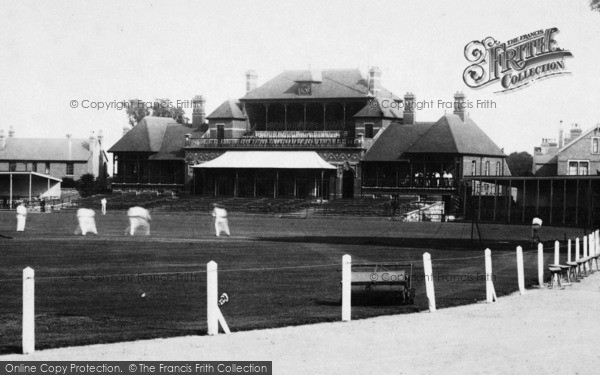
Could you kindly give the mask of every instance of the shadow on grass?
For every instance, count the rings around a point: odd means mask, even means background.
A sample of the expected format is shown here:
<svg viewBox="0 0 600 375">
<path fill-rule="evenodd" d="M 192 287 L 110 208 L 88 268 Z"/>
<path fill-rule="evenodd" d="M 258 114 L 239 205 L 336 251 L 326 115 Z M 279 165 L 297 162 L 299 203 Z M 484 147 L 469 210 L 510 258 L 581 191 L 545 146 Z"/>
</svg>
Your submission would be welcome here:
<svg viewBox="0 0 600 375">
<path fill-rule="evenodd" d="M 289 236 L 287 237 L 261 237 L 254 240 L 259 241 L 281 242 L 292 243 L 311 243 L 343 245 L 383 246 L 413 248 L 440 249 L 447 250 L 470 250 L 479 251 L 483 248 L 489 247 L 498 250 L 513 250 L 519 245 L 523 246 L 524 242 L 515 240 L 509 241 L 503 241 L 493 240 L 483 241 L 467 239 L 445 238 L 414 238 L 392 237 L 325 236 Z"/>
</svg>

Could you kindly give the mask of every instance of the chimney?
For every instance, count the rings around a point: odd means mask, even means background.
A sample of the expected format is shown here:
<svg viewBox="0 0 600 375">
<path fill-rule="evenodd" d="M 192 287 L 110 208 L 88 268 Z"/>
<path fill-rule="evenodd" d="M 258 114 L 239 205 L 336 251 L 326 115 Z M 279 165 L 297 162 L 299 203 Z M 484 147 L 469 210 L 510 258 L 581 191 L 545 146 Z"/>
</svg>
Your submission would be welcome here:
<svg viewBox="0 0 600 375">
<path fill-rule="evenodd" d="M 413 125 L 415 124 L 415 120 L 414 103 L 415 97 L 413 93 L 407 92 L 404 97 L 403 123 L 403 124 L 408 125 Z"/>
<path fill-rule="evenodd" d="M 559 130 L 558 143 L 558 147 L 559 149 L 563 147 L 564 145 L 564 135 L 563 122 L 564 121 L 560 120 Z"/>
<path fill-rule="evenodd" d="M 4 134 L 4 130 L 0 130 L 0 150 L 3 150 L 5 148 L 6 144 L 6 138 Z"/>
<path fill-rule="evenodd" d="M 91 163 L 88 162 L 88 173 L 92 174 L 96 177 L 100 177 L 100 167 L 99 165 L 100 161 L 99 142 L 99 138 L 92 132 L 89 138 L 89 149 L 92 154 Z"/>
<path fill-rule="evenodd" d="M 574 123 L 571 128 L 570 131 L 570 141 L 572 141 L 574 140 L 582 134 L 582 130 L 577 123 Z"/>
<path fill-rule="evenodd" d="M 465 95 L 461 92 L 456 92 L 454 96 L 454 111 L 453 113 L 459 116 L 464 123 L 465 117 Z"/>
<path fill-rule="evenodd" d="M 69 160 L 72 160 L 72 147 L 71 134 L 67 134 L 66 136 L 68 140 L 68 156 Z"/>
<path fill-rule="evenodd" d="M 12 124 L 9 129 L 8 136 L 8 137 L 13 138 L 14 136 L 14 130 Z"/>
<path fill-rule="evenodd" d="M 253 70 L 248 70 L 246 73 L 246 91 L 247 93 L 257 88 L 257 80 L 258 76 L 256 72 Z"/>
<path fill-rule="evenodd" d="M 382 73 L 380 69 L 377 67 L 372 67 L 369 71 L 369 76 L 368 85 L 369 93 L 376 95 L 381 91 L 381 77 Z"/>
<path fill-rule="evenodd" d="M 192 122 L 192 127 L 197 128 L 201 127 L 205 122 L 206 115 L 205 110 L 205 98 L 201 95 L 196 95 L 192 100 L 193 107 Z"/>
</svg>

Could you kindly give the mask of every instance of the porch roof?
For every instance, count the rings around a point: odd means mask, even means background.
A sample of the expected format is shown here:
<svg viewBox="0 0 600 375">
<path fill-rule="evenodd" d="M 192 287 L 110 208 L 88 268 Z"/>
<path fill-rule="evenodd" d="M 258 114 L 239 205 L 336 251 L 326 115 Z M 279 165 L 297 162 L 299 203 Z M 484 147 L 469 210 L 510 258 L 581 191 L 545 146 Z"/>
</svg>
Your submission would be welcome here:
<svg viewBox="0 0 600 375">
<path fill-rule="evenodd" d="M 314 151 L 228 151 L 222 155 L 214 159 L 201 164 L 194 165 L 193 168 L 208 168 L 212 169 L 223 168 L 271 169 L 336 169 L 336 167 L 330 164 L 323 159 Z"/>
</svg>

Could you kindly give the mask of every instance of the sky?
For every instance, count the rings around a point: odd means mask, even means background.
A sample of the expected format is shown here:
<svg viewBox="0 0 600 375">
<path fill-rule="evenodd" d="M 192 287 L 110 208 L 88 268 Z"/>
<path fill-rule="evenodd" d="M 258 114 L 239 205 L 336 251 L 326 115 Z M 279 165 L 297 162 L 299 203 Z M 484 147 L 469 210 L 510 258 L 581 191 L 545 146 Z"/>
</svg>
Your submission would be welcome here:
<svg viewBox="0 0 600 375">
<path fill-rule="evenodd" d="M 591 11 L 587 0 L 475 1 L 228 1 L 51 1 L 5 1 L 0 17 L 0 101 L 2 108 L 0 128 L 6 131 L 13 125 L 16 137 L 65 137 L 86 138 L 94 131 L 103 130 L 106 150 L 121 137 L 128 120 L 124 110 L 85 108 L 99 102 L 114 103 L 133 98 L 151 101 L 157 98 L 185 101 L 198 94 L 205 95 L 207 115 L 226 99 L 242 97 L 245 93 L 245 72 L 250 69 L 257 71 L 259 85 L 287 69 L 321 69 L 360 68 L 365 74 L 372 65 L 382 69 L 382 85 L 401 97 L 410 90 L 419 100 L 434 101 L 434 108 L 417 111 L 417 121 L 435 121 L 448 110 L 438 106 L 438 100 L 451 101 L 454 93 L 461 90 L 474 103 L 478 100 L 493 100 L 496 108 L 471 108 L 468 115 L 506 152 L 531 151 L 544 138 L 557 138 L 559 121 L 564 121 L 566 131 L 575 122 L 585 129 L 600 123 L 600 75 L 598 69 L 600 58 L 600 12 Z M 490 36 L 502 42 L 536 30 L 558 27 L 555 37 L 558 47 L 569 50 L 574 56 L 564 60 L 569 75 L 543 80 L 521 90 L 499 95 L 499 84 L 477 89 L 468 88 L 461 78 L 470 63 L 464 57 L 465 45 Z M 191 107 L 185 110 L 191 119 Z"/>
</svg>

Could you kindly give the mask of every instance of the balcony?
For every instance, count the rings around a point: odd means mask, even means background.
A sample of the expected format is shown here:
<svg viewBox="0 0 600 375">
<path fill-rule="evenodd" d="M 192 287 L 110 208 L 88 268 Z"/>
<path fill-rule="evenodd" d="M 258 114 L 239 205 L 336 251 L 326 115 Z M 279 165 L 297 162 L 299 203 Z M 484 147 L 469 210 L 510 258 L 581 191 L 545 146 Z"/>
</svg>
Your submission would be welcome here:
<svg viewBox="0 0 600 375">
<path fill-rule="evenodd" d="M 298 148 L 302 149 L 309 148 L 356 148 L 361 147 L 360 139 L 348 138 L 313 137 L 299 138 L 286 137 L 268 138 L 261 138 L 253 136 L 248 136 L 240 139 L 188 139 L 186 143 L 186 148 L 253 148 L 251 149 L 262 148 L 278 149 L 287 148 Z"/>
</svg>

